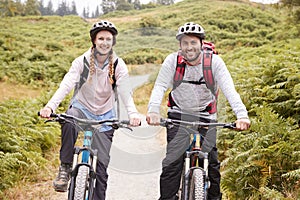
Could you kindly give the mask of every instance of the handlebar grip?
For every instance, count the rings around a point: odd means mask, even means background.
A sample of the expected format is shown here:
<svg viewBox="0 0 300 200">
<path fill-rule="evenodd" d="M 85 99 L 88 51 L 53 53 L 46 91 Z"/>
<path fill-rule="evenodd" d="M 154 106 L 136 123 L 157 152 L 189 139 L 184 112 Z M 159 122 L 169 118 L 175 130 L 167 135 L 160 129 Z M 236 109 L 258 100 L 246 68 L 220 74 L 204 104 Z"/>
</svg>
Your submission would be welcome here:
<svg viewBox="0 0 300 200">
<path fill-rule="evenodd" d="M 228 124 L 224 126 L 224 128 L 235 129 L 236 129 L 236 123 L 234 122 L 229 124 Z"/>
<path fill-rule="evenodd" d="M 50 117 L 54 118 L 58 116 L 57 114 L 53 113 L 52 114 L 51 112 Z M 38 111 L 37 115 L 40 116 L 40 111 Z"/>
<path fill-rule="evenodd" d="M 128 120 L 122 120 L 121 123 L 123 124 L 130 125 L 130 121 Z"/>
<path fill-rule="evenodd" d="M 121 123 L 123 124 L 130 125 L 130 120 L 122 120 Z M 141 122 L 140 122 L 138 126 L 141 126 Z"/>
<path fill-rule="evenodd" d="M 52 113 L 51 112 L 50 117 L 57 117 L 58 115 L 54 113 Z"/>
<path fill-rule="evenodd" d="M 171 121 L 167 119 L 163 118 L 160 119 L 160 124 L 158 125 L 165 127 L 169 126 L 167 125 L 172 123 L 171 122 Z"/>
</svg>

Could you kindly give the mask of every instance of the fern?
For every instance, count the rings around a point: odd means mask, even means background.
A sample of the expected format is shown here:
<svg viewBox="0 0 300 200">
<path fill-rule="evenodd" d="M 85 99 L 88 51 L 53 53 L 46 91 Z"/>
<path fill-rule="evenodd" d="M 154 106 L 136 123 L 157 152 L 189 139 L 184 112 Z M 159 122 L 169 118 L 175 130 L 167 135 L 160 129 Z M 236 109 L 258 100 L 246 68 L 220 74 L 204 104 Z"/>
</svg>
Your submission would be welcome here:
<svg viewBox="0 0 300 200">
<path fill-rule="evenodd" d="M 299 145 L 300 139 L 299 130 L 297 129 L 274 113 L 268 106 L 264 105 L 256 109 L 257 118 L 253 121 L 253 123 L 250 134 L 243 135 L 237 134 L 233 141 L 232 148 L 225 153 L 228 157 L 222 162 L 222 166 L 225 170 L 223 174 L 222 185 L 226 191 L 229 191 L 230 197 L 234 199 L 246 198 L 253 198 L 253 194 L 262 199 L 268 199 L 268 196 L 278 198 L 282 196 L 288 196 L 287 191 L 283 186 L 290 184 L 291 188 L 296 188 L 299 174 L 299 152 L 300 148 Z M 239 189 L 243 192 L 232 192 Z M 291 174 L 295 178 L 289 178 Z M 289 174 L 290 170 L 294 173 Z"/>
<path fill-rule="evenodd" d="M 0 115 L 1 119 L 0 124 L 0 177 L 1 181 L 0 186 L 0 192 L 11 186 L 15 182 L 21 179 L 25 179 L 29 176 L 33 178 L 38 174 L 39 170 L 45 166 L 48 161 L 44 158 L 44 154 L 52 147 L 55 145 L 58 138 L 59 129 L 51 128 L 43 128 L 44 125 L 38 119 L 37 112 L 42 106 L 41 104 L 37 104 L 38 101 L 34 100 L 25 100 L 21 101 L 11 100 L 1 104 L 0 105 Z"/>
</svg>

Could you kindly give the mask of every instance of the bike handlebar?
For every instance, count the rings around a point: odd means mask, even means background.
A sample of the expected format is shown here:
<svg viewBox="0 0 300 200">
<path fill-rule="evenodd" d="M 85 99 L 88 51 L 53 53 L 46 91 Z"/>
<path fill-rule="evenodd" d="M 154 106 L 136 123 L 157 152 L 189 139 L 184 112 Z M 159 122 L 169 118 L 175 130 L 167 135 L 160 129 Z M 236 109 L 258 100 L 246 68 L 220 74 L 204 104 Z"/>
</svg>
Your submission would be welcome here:
<svg viewBox="0 0 300 200">
<path fill-rule="evenodd" d="M 193 127 L 197 127 L 201 126 L 206 127 L 212 126 L 217 127 L 217 126 L 219 127 L 231 129 L 236 129 L 236 125 L 233 121 L 233 123 L 220 123 L 212 122 L 207 123 L 198 121 L 192 121 L 194 122 L 179 120 L 167 118 L 161 118 L 161 120 L 160 125 L 164 127 L 168 127 L 174 125 L 182 125 L 188 127 L 188 126 Z"/>
<path fill-rule="evenodd" d="M 127 128 L 131 130 L 132 129 L 127 126 L 130 125 L 130 121 L 129 120 L 125 120 L 119 121 L 119 120 L 115 118 L 111 119 L 95 120 L 79 118 L 74 116 L 63 113 L 61 114 L 51 113 L 50 116 L 50 118 L 54 118 L 55 119 L 50 119 L 45 121 L 45 123 L 55 121 L 60 122 L 64 121 L 73 120 L 79 123 L 87 125 L 99 125 L 104 124 L 113 128 L 114 129 L 123 128 Z M 38 116 L 40 116 L 40 112 L 38 112 Z"/>
</svg>

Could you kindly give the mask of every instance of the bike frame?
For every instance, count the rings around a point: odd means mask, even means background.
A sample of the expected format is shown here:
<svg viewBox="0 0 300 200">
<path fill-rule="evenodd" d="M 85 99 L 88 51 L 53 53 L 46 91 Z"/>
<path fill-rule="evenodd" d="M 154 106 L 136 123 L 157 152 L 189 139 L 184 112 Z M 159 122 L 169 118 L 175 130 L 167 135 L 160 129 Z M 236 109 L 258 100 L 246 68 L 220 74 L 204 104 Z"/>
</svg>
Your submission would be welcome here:
<svg viewBox="0 0 300 200">
<path fill-rule="evenodd" d="M 98 149 L 91 149 L 91 145 L 93 134 L 93 130 L 97 129 L 93 126 L 99 126 L 106 125 L 111 127 L 114 129 L 122 128 L 126 128 L 132 131 L 132 129 L 128 126 L 130 123 L 128 120 L 120 121 L 117 119 L 96 120 L 84 119 L 77 118 L 77 117 L 65 114 L 57 114 L 53 113 L 49 116 L 54 119 L 47 120 L 44 122 L 58 122 L 63 123 L 67 121 L 68 122 L 72 123 L 80 129 L 79 132 L 83 132 L 84 135 L 83 144 L 81 147 L 77 146 L 74 147 L 73 162 L 72 167 L 71 178 L 68 190 L 68 200 L 73 200 L 74 198 L 82 200 L 81 195 L 83 195 L 84 199 L 89 200 L 93 199 L 94 190 L 96 186 L 96 169 L 98 157 L 97 158 Z M 79 170 L 82 176 L 78 177 Z M 77 189 L 77 178 L 79 182 Z M 84 130 L 80 125 L 84 125 Z"/>
<path fill-rule="evenodd" d="M 187 133 L 191 135 L 191 140 L 189 148 L 185 152 L 184 164 L 184 168 L 182 173 L 181 182 L 181 191 L 180 200 L 190 200 L 190 195 L 191 189 L 190 191 L 192 180 L 193 174 L 196 170 L 200 170 L 204 173 L 200 173 L 203 175 L 203 184 L 202 188 L 203 196 L 199 199 L 207 199 L 208 190 L 210 187 L 210 183 L 208 175 L 208 170 L 209 160 L 208 153 L 201 150 L 201 146 L 203 138 L 204 138 L 199 131 L 198 127 L 203 127 L 207 128 L 212 126 L 213 127 L 220 127 L 224 128 L 235 129 L 235 123 L 228 123 L 230 124 L 222 123 L 206 123 L 198 121 L 193 122 L 187 121 L 178 120 L 166 118 L 167 119 L 161 119 L 160 125 L 169 128 L 175 126 L 183 126 Z M 203 165 L 201 166 L 199 162 L 203 158 Z"/>
<path fill-rule="evenodd" d="M 93 134 L 92 130 L 86 130 L 88 131 L 84 131 L 84 135 L 83 146 L 81 147 L 75 146 L 74 148 L 73 163 L 72 170 L 71 179 L 69 187 L 69 195 L 68 199 L 71 200 L 74 198 L 74 193 L 75 185 L 79 167 L 83 165 L 89 167 L 89 186 L 93 186 L 89 188 L 88 192 L 86 195 L 86 199 L 88 200 L 93 198 L 93 195 L 94 189 L 96 185 L 96 176 L 97 154 L 98 150 L 96 148 L 95 150 L 91 149 L 91 143 L 93 135 Z M 81 155 L 81 160 L 80 158 Z"/>
<path fill-rule="evenodd" d="M 189 189 L 191 177 L 193 173 L 194 170 L 197 169 L 203 170 L 205 175 L 204 180 L 204 195 L 207 196 L 207 189 L 208 191 L 210 185 L 208 175 L 208 153 L 206 152 L 202 152 L 201 149 L 201 134 L 198 132 L 192 134 L 192 139 L 189 147 L 185 154 L 184 169 L 183 176 L 182 174 L 183 187 L 183 191 L 182 191 L 184 195 L 181 197 L 185 200 L 188 200 L 189 196 Z M 200 159 L 203 159 L 203 166 L 200 166 L 200 162 L 199 164 Z"/>
</svg>

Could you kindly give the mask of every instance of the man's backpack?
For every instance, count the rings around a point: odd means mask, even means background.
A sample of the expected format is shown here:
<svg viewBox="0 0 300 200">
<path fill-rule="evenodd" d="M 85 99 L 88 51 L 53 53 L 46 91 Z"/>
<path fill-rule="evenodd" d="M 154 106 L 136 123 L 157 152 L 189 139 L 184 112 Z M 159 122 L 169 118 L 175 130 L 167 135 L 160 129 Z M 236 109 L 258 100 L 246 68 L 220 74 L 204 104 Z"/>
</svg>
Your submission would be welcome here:
<svg viewBox="0 0 300 200">
<path fill-rule="evenodd" d="M 179 53 L 177 56 L 177 63 L 176 70 L 174 75 L 173 84 L 173 90 L 177 87 L 183 82 L 200 85 L 201 84 L 206 84 L 207 88 L 210 89 L 210 90 L 215 97 L 216 100 L 210 103 L 205 110 L 211 114 L 215 113 L 217 110 L 217 102 L 218 90 L 216 90 L 212 71 L 212 58 L 213 54 L 217 54 L 219 53 L 215 50 L 215 46 L 213 43 L 204 41 L 202 45 L 203 53 L 203 58 L 202 62 L 203 64 L 203 77 L 201 77 L 199 81 L 187 81 L 183 80 L 186 64 L 183 57 Z M 172 100 L 171 93 L 169 95 L 169 99 L 168 106 L 171 107 L 175 105 L 175 102 Z"/>
</svg>

